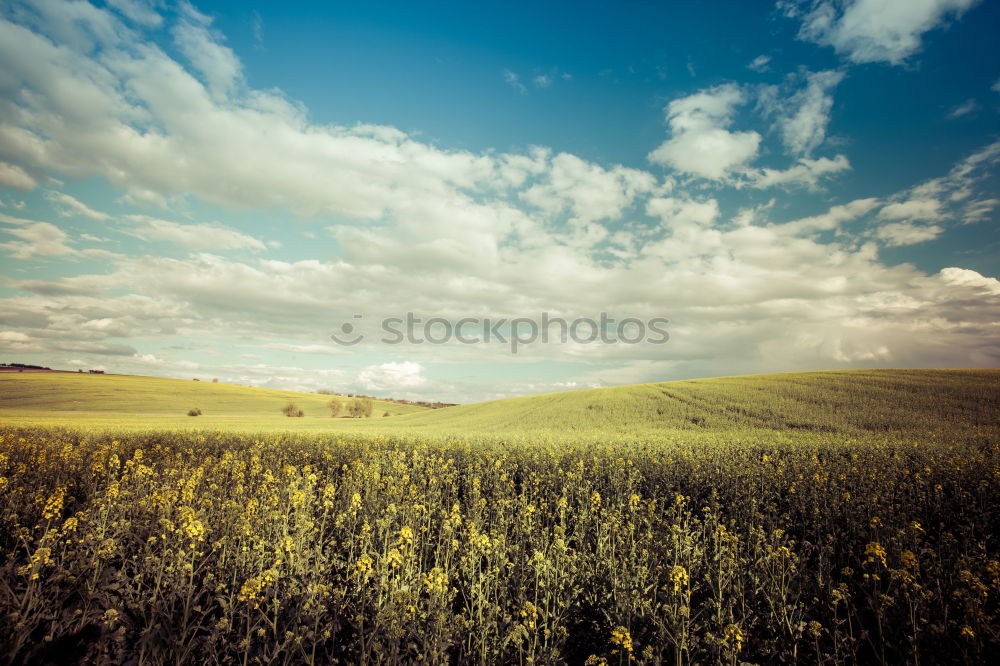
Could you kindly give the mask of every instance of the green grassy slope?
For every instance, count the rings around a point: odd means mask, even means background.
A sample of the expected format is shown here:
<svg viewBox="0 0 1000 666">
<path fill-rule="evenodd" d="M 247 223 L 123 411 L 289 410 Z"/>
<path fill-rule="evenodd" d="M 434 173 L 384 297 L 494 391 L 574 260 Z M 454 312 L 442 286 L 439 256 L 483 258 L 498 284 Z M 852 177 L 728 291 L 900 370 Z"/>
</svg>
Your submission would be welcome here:
<svg viewBox="0 0 1000 666">
<path fill-rule="evenodd" d="M 810 432 L 922 432 L 958 428 L 970 430 L 995 428 L 1000 419 L 1000 370 L 860 370 L 757 375 L 667 382 L 565 392 L 457 406 L 393 419 L 392 427 L 419 430 L 494 433 L 642 433 L 670 431 L 725 431 L 763 429 Z M 380 424 L 368 423 L 356 426 L 369 429 Z"/>
<path fill-rule="evenodd" d="M 111 428 L 214 428 L 248 430 L 327 432 L 360 432 L 376 435 L 480 435 L 539 438 L 678 437 L 710 440 L 714 434 L 771 431 L 793 434 L 838 434 L 891 433 L 916 436 L 956 434 L 965 438 L 1000 434 L 1000 370 L 858 370 L 760 375 L 666 382 L 546 394 L 434 409 L 376 401 L 374 416 L 389 411 L 393 418 L 329 419 L 326 406 L 329 396 L 158 378 L 46 374 L 0 375 L 0 422 Z M 290 400 L 306 411 L 306 418 L 286 418 L 279 411 Z M 205 415 L 195 418 L 184 416 L 190 407 L 200 407 Z"/>
<path fill-rule="evenodd" d="M 0 373 L 0 421 L 11 423 L 37 423 L 51 425 L 174 427 L 200 427 L 283 429 L 311 429 L 327 427 L 331 421 L 327 404 L 334 396 L 205 382 L 147 377 L 61 373 Z M 385 401 L 374 401 L 373 416 L 381 417 L 386 412 L 395 415 L 424 411 L 428 408 Z M 306 413 L 304 418 L 287 418 L 280 410 L 291 401 Z M 198 407 L 204 416 L 186 417 L 187 410 Z M 341 398 L 345 412 L 351 398 Z"/>
</svg>

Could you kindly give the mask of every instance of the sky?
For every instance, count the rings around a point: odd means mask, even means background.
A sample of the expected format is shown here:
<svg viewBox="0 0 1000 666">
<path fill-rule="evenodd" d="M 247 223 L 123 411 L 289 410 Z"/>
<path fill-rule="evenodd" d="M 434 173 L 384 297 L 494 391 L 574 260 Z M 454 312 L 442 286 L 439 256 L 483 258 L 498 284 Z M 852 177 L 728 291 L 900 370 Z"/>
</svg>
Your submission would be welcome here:
<svg viewBox="0 0 1000 666">
<path fill-rule="evenodd" d="M 1000 343 L 1000 3 L 974 0 L 829 0 L 527 3 L 177 2 L 162 0 L 3 0 L 0 4 L 0 361 L 295 389 L 460 402 L 598 386 L 749 373 L 872 367 L 998 367 Z"/>
</svg>

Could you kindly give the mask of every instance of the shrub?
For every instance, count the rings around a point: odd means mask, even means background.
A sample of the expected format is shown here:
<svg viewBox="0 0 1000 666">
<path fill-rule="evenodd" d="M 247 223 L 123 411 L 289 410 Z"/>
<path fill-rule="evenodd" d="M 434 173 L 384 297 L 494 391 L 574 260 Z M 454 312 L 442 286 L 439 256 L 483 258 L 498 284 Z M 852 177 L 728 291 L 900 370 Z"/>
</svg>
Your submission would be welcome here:
<svg viewBox="0 0 1000 666">
<path fill-rule="evenodd" d="M 343 406 L 342 402 L 338 399 L 333 399 L 327 404 L 331 411 L 331 418 L 335 418 L 339 416 L 342 412 Z"/>
<path fill-rule="evenodd" d="M 304 412 L 300 409 L 293 403 L 289 403 L 283 408 L 282 413 L 289 417 L 304 417 Z"/>
<path fill-rule="evenodd" d="M 351 417 L 359 418 L 360 417 L 369 417 L 372 415 L 373 407 L 373 401 L 369 398 L 356 398 L 351 404 L 348 409 Z"/>
<path fill-rule="evenodd" d="M 390 413 L 387 411 L 383 413 L 383 417 L 387 417 L 390 416 Z"/>
<path fill-rule="evenodd" d="M 194 409 L 190 409 L 187 413 L 188 416 L 198 416 L 202 415 L 202 412 L 200 408 L 192 408 Z"/>
</svg>

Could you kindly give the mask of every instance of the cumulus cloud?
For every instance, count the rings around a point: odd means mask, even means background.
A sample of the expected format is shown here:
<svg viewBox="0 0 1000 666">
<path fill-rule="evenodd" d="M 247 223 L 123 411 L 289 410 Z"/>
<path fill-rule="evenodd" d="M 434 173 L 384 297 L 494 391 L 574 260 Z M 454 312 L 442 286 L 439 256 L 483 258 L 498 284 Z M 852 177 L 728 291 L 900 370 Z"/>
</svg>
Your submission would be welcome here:
<svg viewBox="0 0 1000 666">
<path fill-rule="evenodd" d="M 608 170 L 572 155 L 561 152 L 553 158 L 545 170 L 542 179 L 522 192 L 520 198 L 551 216 L 566 210 L 578 220 L 589 221 L 619 218 L 624 210 L 639 195 L 653 191 L 657 184 L 652 175 L 642 171 L 616 166 Z"/>
<path fill-rule="evenodd" d="M 800 38 L 820 45 L 833 47 L 837 53 L 854 63 L 884 62 L 894 65 L 900 65 L 920 50 L 924 34 L 943 25 L 952 18 L 958 19 L 968 10 L 978 4 L 978 0 L 812 0 L 811 8 L 805 13 L 800 10 L 800 3 L 788 2 L 779 4 L 785 8 L 786 15 L 801 18 Z"/>
<path fill-rule="evenodd" d="M 708 179 L 719 180 L 756 157 L 761 139 L 756 131 L 733 132 L 729 130 L 736 107 L 745 103 L 746 99 L 742 90 L 735 84 L 724 84 L 671 102 L 666 109 L 667 122 L 672 136 L 647 156 L 651 162 L 670 167 L 680 172 Z"/>
<path fill-rule="evenodd" d="M 995 322 L 1000 320 L 1000 298 L 988 276 L 958 268 L 930 275 L 909 264 L 890 266 L 880 261 L 879 250 L 987 213 L 996 202 L 983 185 L 1000 158 L 1000 142 L 981 148 L 941 176 L 894 195 L 821 203 L 813 214 L 784 223 L 774 202 L 731 214 L 729 195 L 649 173 L 537 148 L 514 154 L 443 150 L 388 126 L 317 126 L 304 108 L 278 92 L 251 89 L 232 53 L 202 17 L 181 13 L 184 61 L 174 59 L 114 13 L 66 6 L 75 17 L 17 24 L 0 20 L 0 60 L 12 91 L 0 109 L 0 158 L 42 184 L 48 174 L 105 179 L 141 210 L 183 196 L 196 202 L 319 218 L 336 241 L 336 255 L 319 255 L 320 233 L 306 252 L 226 254 L 222 248 L 261 250 L 261 241 L 243 229 L 170 221 L 148 216 L 121 218 L 135 233 L 197 249 L 219 248 L 180 257 L 115 255 L 58 278 L 7 279 L 0 326 L 28 339 L 10 341 L 59 358 L 109 356 L 117 368 L 181 374 L 165 352 L 143 348 L 151 340 L 215 340 L 211 353 L 227 358 L 232 349 L 299 354 L 306 368 L 273 364 L 187 359 L 215 377 L 262 386 L 301 387 L 357 386 L 366 391 L 406 391 L 461 402 L 499 390 L 473 381 L 444 385 L 433 379 L 441 361 L 518 364 L 570 360 L 594 371 L 565 378 L 564 387 L 647 378 L 875 364 L 918 365 L 994 365 L 1000 362 Z M 790 123 L 787 146 L 795 158 L 786 168 L 756 168 L 761 135 L 735 129 L 738 110 L 750 100 L 748 90 L 730 83 L 676 99 L 665 108 L 670 136 L 649 158 L 682 174 L 744 187 L 816 186 L 850 167 L 847 157 L 808 156 L 822 145 L 831 86 L 798 78 L 785 97 L 803 94 L 786 115 L 820 120 Z M 369 320 L 412 311 L 447 318 L 532 315 L 544 311 L 593 316 L 611 306 L 620 314 L 669 317 L 671 338 L 666 346 L 537 345 L 514 359 L 504 345 L 378 345 L 376 335 L 337 357 L 337 369 L 326 368 L 325 334 L 360 312 Z M 72 256 L 72 240 L 52 223 L 2 217 L 11 240 L 2 249 L 19 257 Z M 541 380 L 519 386 L 556 387 Z"/>
<path fill-rule="evenodd" d="M 420 386 L 426 382 L 426 378 L 422 375 L 423 369 L 419 363 L 409 361 L 405 362 L 390 362 L 364 368 L 358 375 L 358 381 L 366 390 L 377 391 L 384 391 L 396 389 L 409 389 Z"/>
</svg>

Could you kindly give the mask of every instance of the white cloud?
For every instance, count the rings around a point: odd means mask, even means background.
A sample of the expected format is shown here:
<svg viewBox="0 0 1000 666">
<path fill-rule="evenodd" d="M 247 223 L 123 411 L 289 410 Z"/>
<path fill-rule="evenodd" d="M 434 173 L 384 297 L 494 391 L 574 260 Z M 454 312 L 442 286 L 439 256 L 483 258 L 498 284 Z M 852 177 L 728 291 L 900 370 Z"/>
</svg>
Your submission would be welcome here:
<svg viewBox="0 0 1000 666">
<path fill-rule="evenodd" d="M 175 43 L 187 59 L 200 73 L 210 93 L 217 99 L 223 99 L 229 96 L 242 81 L 242 67 L 232 50 L 220 44 L 210 32 L 207 26 L 197 21 L 185 21 L 176 26 L 173 31 Z"/>
<path fill-rule="evenodd" d="M 551 86 L 553 81 L 549 75 L 544 74 L 540 74 L 535 76 L 532 80 L 533 85 L 537 88 L 547 88 Z"/>
<path fill-rule="evenodd" d="M 133 223 L 125 232 L 146 240 L 160 240 L 195 249 L 205 249 L 226 250 L 246 248 L 262 250 L 266 247 L 264 243 L 255 238 L 219 224 L 184 224 L 138 215 L 130 215 L 126 218 Z"/>
<path fill-rule="evenodd" d="M 37 186 L 37 181 L 21 167 L 0 161 L 0 187 L 6 187 L 23 190 L 29 190 Z"/>
<path fill-rule="evenodd" d="M 64 217 L 69 217 L 80 216 L 99 221 L 105 221 L 111 218 L 105 213 L 91 209 L 90 207 L 68 194 L 50 190 L 45 193 L 46 199 L 50 201 L 57 212 Z"/>
<path fill-rule="evenodd" d="M 885 62 L 896 66 L 920 50 L 922 35 L 942 25 L 951 17 L 959 18 L 969 9 L 976 5 L 979 0 L 845 0 L 835 2 L 831 0 L 814 0 L 811 10 L 803 14 L 792 3 L 785 3 L 786 14 L 793 17 L 800 16 L 802 20 L 799 38 L 826 46 L 831 46 L 840 54 L 855 63 Z"/>
<path fill-rule="evenodd" d="M 747 65 L 748 69 L 758 73 L 763 73 L 769 71 L 772 58 L 769 56 L 763 54 L 758 56 Z"/>
<path fill-rule="evenodd" d="M 68 235 L 56 226 L 46 222 L 38 222 L 13 218 L 0 214 L 0 221 L 19 226 L 0 229 L 0 232 L 16 237 L 21 240 L 0 243 L 0 249 L 4 250 L 13 258 L 23 260 L 34 260 L 44 257 L 58 257 L 72 255 L 77 251 L 68 245 L 69 239 Z"/>
<path fill-rule="evenodd" d="M 154 8 L 160 5 L 160 1 L 152 0 L 107 0 L 109 6 L 113 7 L 126 17 L 135 22 L 147 26 L 155 27 L 162 24 L 163 20 Z"/>
<path fill-rule="evenodd" d="M 941 205 L 940 201 L 929 198 L 917 198 L 889 204 L 879 211 L 878 216 L 883 219 L 898 220 L 939 220 L 942 216 Z"/>
<path fill-rule="evenodd" d="M 786 149 L 793 155 L 808 155 L 822 144 L 826 137 L 826 129 L 829 123 L 833 100 L 830 92 L 844 79 L 844 73 L 835 71 L 822 71 L 814 73 L 806 72 L 801 76 L 805 81 L 805 87 L 788 96 L 782 95 L 776 86 L 765 88 L 761 95 L 761 105 L 767 115 L 776 117 L 776 125 Z"/>
<path fill-rule="evenodd" d="M 735 108 L 746 101 L 742 90 L 734 84 L 727 84 L 704 90 L 693 95 L 672 101 L 666 108 L 667 121 L 671 131 L 671 137 L 648 155 L 650 162 L 667 166 L 684 173 L 715 180 L 723 179 L 733 171 L 756 157 L 761 138 L 755 131 L 733 132 L 728 131 Z"/>
<path fill-rule="evenodd" d="M 821 181 L 825 178 L 850 169 L 850 164 L 845 155 L 837 155 L 834 159 L 826 158 L 811 159 L 803 157 L 799 159 L 796 164 L 784 170 L 768 168 L 763 168 L 755 171 L 751 170 L 747 172 L 748 184 L 752 187 L 761 189 L 778 186 L 802 186 L 812 189 L 818 188 Z"/>
<path fill-rule="evenodd" d="M 969 287 L 991 295 L 1000 295 L 1000 280 L 992 277 L 986 277 L 972 270 L 955 267 L 949 267 L 941 270 L 939 274 L 940 278 L 946 283 L 954 286 Z"/>
<path fill-rule="evenodd" d="M 426 378 L 422 375 L 423 369 L 419 363 L 409 361 L 405 362 L 390 362 L 365 368 L 358 375 L 357 380 L 366 390 L 375 391 L 390 391 L 396 389 L 409 389 L 420 386 L 426 382 Z"/>
<path fill-rule="evenodd" d="M 979 109 L 979 105 L 975 99 L 971 98 L 952 108 L 946 116 L 950 119 L 955 119 L 974 113 Z"/>
<path fill-rule="evenodd" d="M 875 229 L 875 236 L 890 246 L 901 246 L 910 245 L 931 240 L 939 236 L 945 230 L 937 225 L 923 225 L 906 222 L 894 222 L 881 225 Z"/>
<path fill-rule="evenodd" d="M 527 88 L 520 80 L 519 75 L 510 70 L 503 70 L 502 75 L 505 82 L 520 93 L 525 95 L 527 92 Z"/>
<path fill-rule="evenodd" d="M 278 93 L 252 90 L 209 30 L 194 31 L 203 61 L 194 75 L 148 40 L 130 35 L 116 20 L 92 18 L 76 41 L 0 21 L 0 64 L 14 91 L 6 102 L 15 112 L 0 123 L 0 155 L 40 183 L 52 172 L 67 178 L 103 178 L 140 205 L 177 200 L 319 217 L 338 243 L 335 258 L 289 241 L 286 261 L 251 252 L 240 255 L 195 254 L 184 258 L 111 256 L 93 272 L 48 279 L 7 279 L 3 326 L 30 339 L 19 341 L 55 358 L 97 354 L 113 357 L 116 369 L 181 374 L 160 348 L 136 350 L 151 340 L 218 340 L 213 352 L 234 362 L 211 367 L 212 376 L 263 386 L 319 388 L 338 385 L 464 401 L 495 391 L 496 378 L 449 387 L 434 380 L 442 361 L 517 364 L 549 360 L 585 363 L 594 371 L 564 378 L 563 387 L 606 381 L 871 364 L 1000 364 L 995 322 L 1000 320 L 1000 300 L 988 278 L 973 272 L 928 275 L 911 265 L 885 266 L 877 254 L 888 243 L 910 241 L 963 216 L 982 215 L 996 202 L 979 191 L 1000 157 L 1000 142 L 982 148 L 942 176 L 896 195 L 817 204 L 817 214 L 782 224 L 774 223 L 787 202 L 759 204 L 730 215 L 732 201 L 700 182 L 687 187 L 642 171 L 534 148 L 514 155 L 441 150 L 388 126 L 347 127 L 314 125 L 305 109 Z M 368 339 L 337 359 L 337 371 L 323 368 L 326 333 L 358 312 L 370 319 L 412 311 L 450 317 L 535 315 L 544 310 L 593 316 L 610 305 L 623 314 L 670 317 L 671 340 L 666 346 L 538 346 L 513 359 L 506 346 L 417 345 L 388 348 Z M 729 84 L 675 100 L 666 108 L 670 135 L 653 159 L 685 173 L 743 187 L 814 186 L 850 167 L 846 157 L 800 158 L 783 170 L 752 167 L 761 139 L 757 133 L 733 131 L 737 109 L 747 101 L 745 89 Z M 215 245 L 260 249 L 246 230 L 132 218 L 133 224 L 161 238 L 196 247 L 211 233 Z M 45 235 L 72 254 L 69 239 L 51 224 L 3 219 L 16 229 L 39 237 L 6 243 L 5 250 L 38 256 L 32 243 Z M 825 131 L 825 123 L 803 123 L 792 144 L 809 149 Z M 267 362 L 288 352 L 302 354 L 304 369 Z M 938 221 L 910 201 L 940 201 Z M 882 207 L 881 226 L 850 233 Z M 256 365 L 242 365 L 245 346 L 263 356 Z M 102 46 L 100 57 L 80 45 L 86 40 Z M 191 16 L 182 20 L 204 29 L 206 21 Z M 521 386 L 558 386 L 544 380 Z"/>
<path fill-rule="evenodd" d="M 667 227 L 678 228 L 694 225 L 700 227 L 708 227 L 714 224 L 720 215 L 720 211 L 717 201 L 713 199 L 700 201 L 667 197 L 665 198 L 653 198 L 648 201 L 646 209 L 648 215 L 659 218 Z"/>
<path fill-rule="evenodd" d="M 838 229 L 843 223 L 859 219 L 875 209 L 879 204 L 879 200 L 875 198 L 865 198 L 852 201 L 848 203 L 831 207 L 826 213 L 799 219 L 794 221 L 783 224 L 778 227 L 785 233 L 795 235 L 810 235 L 817 232 L 829 231 Z"/>
<path fill-rule="evenodd" d="M 552 159 L 540 181 L 523 191 L 519 196 L 526 202 L 542 210 L 546 215 L 553 216 L 567 210 L 578 220 L 586 222 L 607 219 L 618 219 L 622 213 L 639 195 L 650 192 L 656 187 L 655 179 L 647 172 L 616 166 L 608 170 L 570 154 L 560 153 Z"/>
</svg>

